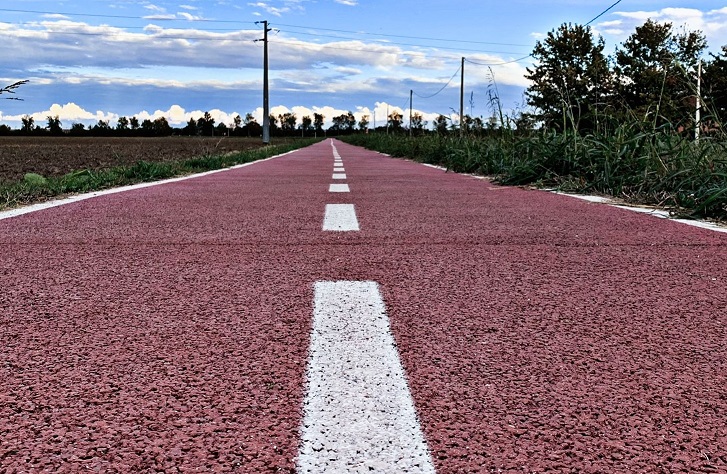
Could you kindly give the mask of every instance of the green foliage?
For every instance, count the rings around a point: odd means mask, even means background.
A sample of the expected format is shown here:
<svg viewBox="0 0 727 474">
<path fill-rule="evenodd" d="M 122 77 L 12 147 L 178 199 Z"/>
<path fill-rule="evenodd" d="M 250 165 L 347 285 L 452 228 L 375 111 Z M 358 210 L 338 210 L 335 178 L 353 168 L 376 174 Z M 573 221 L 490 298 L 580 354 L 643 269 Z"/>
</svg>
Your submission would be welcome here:
<svg viewBox="0 0 727 474">
<path fill-rule="evenodd" d="M 40 174 L 32 173 L 26 173 L 23 179 L 24 183 L 32 187 L 38 187 L 43 186 L 47 184 L 47 179 Z"/>
<path fill-rule="evenodd" d="M 616 62 L 617 92 L 623 108 L 633 112 L 638 116 L 653 122 L 657 125 L 690 123 L 694 108 L 694 97 L 693 72 L 701 55 L 707 44 L 702 32 L 687 32 L 675 34 L 671 23 L 657 23 L 649 19 L 633 33 L 616 52 L 615 58 Z"/>
<path fill-rule="evenodd" d="M 545 40 L 537 42 L 532 54 L 537 63 L 533 69 L 528 68 L 526 78 L 532 81 L 532 85 L 528 87 L 526 95 L 530 104 L 539 110 L 538 119 L 548 128 L 559 130 L 593 131 L 596 125 L 599 104 L 603 104 L 612 89 L 612 77 L 604 52 L 605 43 L 602 38 L 595 40 L 589 27 L 579 25 L 563 24 L 556 30 L 549 32 Z"/>
<path fill-rule="evenodd" d="M 630 202 L 665 206 L 680 214 L 721 219 L 727 218 L 727 140 L 708 139 L 695 143 L 672 133 L 670 128 L 644 129 L 641 123 L 636 121 L 620 125 L 613 133 L 582 135 L 570 132 L 544 131 L 527 135 L 519 135 L 505 131 L 483 137 L 452 137 L 433 134 L 416 138 L 378 134 L 346 136 L 345 141 L 399 157 L 408 157 L 420 162 L 444 166 L 447 170 L 493 176 L 498 183 L 510 185 L 534 185 L 572 192 L 610 195 Z"/>
</svg>

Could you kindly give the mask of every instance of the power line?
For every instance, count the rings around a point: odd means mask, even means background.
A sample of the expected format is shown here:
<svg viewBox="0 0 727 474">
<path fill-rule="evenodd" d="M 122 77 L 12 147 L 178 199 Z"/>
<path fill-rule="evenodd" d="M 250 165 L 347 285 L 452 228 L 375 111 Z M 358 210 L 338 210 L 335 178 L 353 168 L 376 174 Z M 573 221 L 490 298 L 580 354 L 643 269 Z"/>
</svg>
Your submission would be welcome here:
<svg viewBox="0 0 727 474">
<path fill-rule="evenodd" d="M 605 14 L 618 4 L 622 2 L 622 0 L 618 0 L 610 6 L 605 10 L 592 19 L 587 23 L 583 26 L 588 26 L 596 20 Z"/>
<path fill-rule="evenodd" d="M 0 12 L 24 13 L 33 14 L 74 16 L 94 18 L 127 19 L 162 21 L 176 21 L 233 24 L 253 24 L 256 22 L 233 20 L 220 20 L 201 18 L 170 18 L 152 15 L 146 16 L 113 15 L 37 10 L 9 9 L 0 8 Z M 527 47 L 531 45 L 525 44 L 479 41 L 465 41 L 447 38 L 400 35 L 336 29 L 287 24 L 277 24 L 276 25 L 290 28 L 316 30 L 351 34 L 392 38 L 413 39 L 427 41 L 474 44 L 505 46 L 517 46 Z M 396 43 L 407 46 L 415 46 L 445 49 L 455 49 L 450 48 L 416 44 Z M 323 37 L 335 37 L 313 33 L 299 32 L 293 33 Z M 490 51 L 493 53 L 504 54 L 514 54 L 509 52 Z M 464 51 L 479 52 L 478 50 L 468 49 L 458 49 Z M 129 27 L 115 26 L 119 28 L 139 28 L 137 27 Z M 210 32 L 215 30 L 206 29 Z"/>
<path fill-rule="evenodd" d="M 452 80 L 457 76 L 461 69 L 461 65 L 451 77 L 447 83 L 435 93 L 431 95 L 427 96 L 422 96 L 415 92 L 413 93 L 419 98 L 424 99 L 428 99 L 434 97 L 440 93 L 447 87 L 451 84 Z"/>
<path fill-rule="evenodd" d="M 475 65 L 488 67 L 493 66 L 498 66 L 510 64 L 522 61 L 532 57 L 532 54 L 516 59 L 498 63 L 482 63 L 471 60 L 465 58 L 465 61 Z"/>
<path fill-rule="evenodd" d="M 451 39 L 431 37 L 427 37 L 374 33 L 359 31 L 345 30 L 325 28 L 305 26 L 285 24 L 275 23 L 278 25 L 284 27 L 290 27 L 294 28 L 319 30 L 351 34 L 374 36 L 399 38 L 408 39 L 415 39 L 433 41 L 479 44 L 505 46 L 531 46 L 528 44 L 505 43 L 495 42 L 473 41 L 467 41 Z"/>
<path fill-rule="evenodd" d="M 454 51 L 458 51 L 495 54 L 519 54 L 514 52 L 497 51 L 479 50 L 463 48 L 458 48 L 426 45 L 418 44 L 394 42 L 381 43 L 387 45 L 392 45 L 416 47 Z M 328 35 L 323 35 L 315 33 L 308 33 L 295 31 L 289 33 L 295 34 L 311 36 L 323 38 L 329 38 L 347 40 L 360 41 L 360 38 L 344 37 Z"/>
</svg>

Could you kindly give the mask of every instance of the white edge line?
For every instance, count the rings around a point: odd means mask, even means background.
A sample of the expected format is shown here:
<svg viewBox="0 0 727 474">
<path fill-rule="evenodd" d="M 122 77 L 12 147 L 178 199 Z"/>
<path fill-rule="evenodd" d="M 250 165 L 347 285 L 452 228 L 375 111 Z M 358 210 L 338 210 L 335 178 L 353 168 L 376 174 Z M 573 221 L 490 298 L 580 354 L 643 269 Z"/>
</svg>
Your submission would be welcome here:
<svg viewBox="0 0 727 474">
<path fill-rule="evenodd" d="M 658 209 L 634 207 L 620 204 L 615 204 L 613 200 L 607 197 L 571 194 L 553 190 L 544 190 L 552 193 L 564 196 L 599 204 L 605 204 L 617 208 L 627 210 L 633 212 L 645 214 L 664 219 L 695 227 L 722 233 L 727 233 L 727 227 L 723 227 L 711 222 L 702 220 L 696 220 L 673 218 L 668 211 Z"/>
<path fill-rule="evenodd" d="M 34 204 L 4 211 L 0 211 L 0 220 L 7 219 L 38 211 L 69 204 L 101 196 L 135 190 L 160 185 L 172 183 L 205 176 L 248 166 L 284 156 L 299 150 L 292 150 L 281 154 L 266 158 L 225 168 L 157 181 L 141 183 L 82 194 L 74 195 L 65 198 Z"/>
</svg>

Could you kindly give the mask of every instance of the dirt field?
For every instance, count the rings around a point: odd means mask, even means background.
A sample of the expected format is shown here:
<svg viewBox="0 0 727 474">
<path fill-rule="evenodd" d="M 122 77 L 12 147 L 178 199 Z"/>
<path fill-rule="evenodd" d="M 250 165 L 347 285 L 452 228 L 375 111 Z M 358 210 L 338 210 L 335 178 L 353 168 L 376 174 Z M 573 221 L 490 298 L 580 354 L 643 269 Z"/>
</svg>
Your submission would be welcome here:
<svg viewBox="0 0 727 474">
<path fill-rule="evenodd" d="M 0 137 L 0 182 L 13 182 L 22 179 L 25 173 L 37 173 L 47 177 L 62 175 L 75 170 L 108 168 L 119 165 L 132 164 L 140 160 L 159 162 L 185 159 L 207 154 L 221 154 L 261 147 L 260 138 L 180 137 L 140 138 L 100 137 Z"/>
</svg>

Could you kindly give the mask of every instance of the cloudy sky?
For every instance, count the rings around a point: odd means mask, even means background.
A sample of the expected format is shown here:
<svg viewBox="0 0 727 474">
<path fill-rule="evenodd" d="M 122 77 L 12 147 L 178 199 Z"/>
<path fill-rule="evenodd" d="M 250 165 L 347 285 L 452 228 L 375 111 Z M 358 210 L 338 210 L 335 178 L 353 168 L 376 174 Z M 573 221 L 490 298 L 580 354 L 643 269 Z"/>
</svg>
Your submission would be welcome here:
<svg viewBox="0 0 727 474">
<path fill-rule="evenodd" d="M 0 85 L 23 79 L 31 80 L 16 93 L 24 101 L 0 100 L 0 122 L 19 128 L 21 116 L 31 115 L 42 125 L 46 117 L 58 115 L 66 128 L 76 121 L 91 124 L 104 119 L 114 124 L 119 116 L 136 116 L 142 119 L 164 116 L 176 126 L 209 110 L 218 122 L 231 123 L 233 116 L 250 112 L 261 119 L 263 53 L 261 19 L 270 22 L 271 111 L 276 114 L 292 111 L 300 118 L 318 111 L 329 119 L 346 111 L 368 115 L 381 126 L 388 111 L 397 109 L 408 115 L 410 89 L 414 91 L 413 108 L 430 120 L 438 114 L 452 115 L 459 106 L 459 72 L 461 57 L 465 57 L 466 113 L 476 116 L 492 116 L 489 97 L 496 92 L 506 112 L 524 107 L 525 68 L 532 64 L 527 57 L 538 39 L 564 22 L 585 24 L 614 4 L 615 0 L 414 0 L 149 0 L 27 0 L 4 3 L 0 10 Z M 612 50 L 648 18 L 705 32 L 712 52 L 727 44 L 727 1 L 689 1 L 623 0 L 591 24 L 604 38 Z"/>
</svg>

